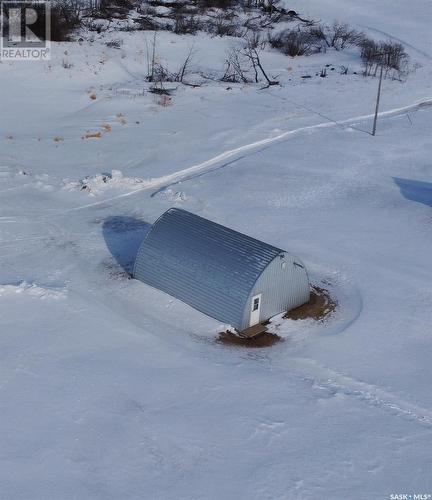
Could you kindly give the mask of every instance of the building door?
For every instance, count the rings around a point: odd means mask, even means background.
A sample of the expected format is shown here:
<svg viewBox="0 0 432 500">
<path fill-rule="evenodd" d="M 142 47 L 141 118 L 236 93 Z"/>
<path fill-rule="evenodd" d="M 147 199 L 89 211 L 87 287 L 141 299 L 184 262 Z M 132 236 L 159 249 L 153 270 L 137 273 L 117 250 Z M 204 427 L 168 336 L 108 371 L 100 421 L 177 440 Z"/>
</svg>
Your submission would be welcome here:
<svg viewBox="0 0 432 500">
<path fill-rule="evenodd" d="M 263 294 L 259 294 L 252 297 L 251 305 L 250 322 L 249 326 L 257 325 L 260 321 L 261 296 Z"/>
</svg>

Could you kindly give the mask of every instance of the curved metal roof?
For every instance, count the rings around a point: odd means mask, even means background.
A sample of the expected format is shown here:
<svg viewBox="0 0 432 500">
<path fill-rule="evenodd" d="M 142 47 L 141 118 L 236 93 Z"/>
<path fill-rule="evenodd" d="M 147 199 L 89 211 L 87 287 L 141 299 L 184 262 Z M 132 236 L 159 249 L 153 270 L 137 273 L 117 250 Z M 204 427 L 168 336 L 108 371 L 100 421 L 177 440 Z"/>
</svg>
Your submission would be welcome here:
<svg viewBox="0 0 432 500">
<path fill-rule="evenodd" d="M 237 327 L 241 326 L 245 304 L 255 283 L 264 270 L 275 257 L 286 252 L 280 249 L 181 209 L 171 208 L 162 215 L 153 225 L 139 248 L 134 268 L 134 277 L 181 300 L 209 316 Z"/>
</svg>

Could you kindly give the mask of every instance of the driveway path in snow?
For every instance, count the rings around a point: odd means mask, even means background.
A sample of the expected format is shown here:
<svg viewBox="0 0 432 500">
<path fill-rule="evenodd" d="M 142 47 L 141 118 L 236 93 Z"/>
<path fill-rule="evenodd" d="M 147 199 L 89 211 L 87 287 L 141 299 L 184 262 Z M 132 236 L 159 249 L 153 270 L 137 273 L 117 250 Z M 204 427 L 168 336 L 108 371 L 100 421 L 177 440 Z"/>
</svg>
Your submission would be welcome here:
<svg viewBox="0 0 432 500">
<path fill-rule="evenodd" d="M 370 120 L 374 117 L 373 113 L 350 118 L 340 121 L 328 121 L 287 131 L 275 136 L 267 138 L 226 151 L 201 163 L 186 168 L 160 177 L 150 179 L 143 183 L 143 187 L 138 189 L 96 202 L 76 207 L 52 216 L 60 215 L 71 212 L 102 205 L 127 197 L 134 195 L 144 190 L 155 189 L 153 196 L 158 192 L 180 182 L 192 179 L 198 175 L 212 171 L 232 164 L 234 159 L 238 160 L 240 156 L 244 157 L 261 151 L 270 145 L 289 138 L 300 133 L 307 132 L 334 127 L 339 127 L 354 128 L 354 124 Z M 407 106 L 395 108 L 378 113 L 380 118 L 397 116 L 409 112 L 432 106 L 432 99 L 426 99 L 424 100 Z"/>
</svg>

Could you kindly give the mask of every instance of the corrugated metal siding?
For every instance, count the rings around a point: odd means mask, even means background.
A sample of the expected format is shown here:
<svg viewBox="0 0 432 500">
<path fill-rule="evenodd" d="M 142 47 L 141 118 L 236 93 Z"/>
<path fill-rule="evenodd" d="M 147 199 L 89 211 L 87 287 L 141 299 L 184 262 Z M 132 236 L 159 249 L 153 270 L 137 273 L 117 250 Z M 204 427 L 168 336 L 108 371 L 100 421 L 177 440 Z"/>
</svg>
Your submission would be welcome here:
<svg viewBox="0 0 432 500">
<path fill-rule="evenodd" d="M 287 311 L 309 301 L 310 293 L 309 281 L 306 270 L 301 260 L 290 254 L 285 253 L 284 258 L 280 255 L 271 262 L 260 276 L 254 286 L 248 299 L 242 323 L 242 330 L 249 326 L 250 315 L 252 304 L 252 297 L 258 294 L 262 294 L 261 300 L 260 321 L 264 321 L 284 311 Z M 285 262 L 285 268 L 281 267 L 283 262 Z"/>
<path fill-rule="evenodd" d="M 230 324 L 236 328 L 243 329 L 245 309 L 252 289 L 263 271 L 273 259 L 284 251 L 181 209 L 171 208 L 155 222 L 138 251 L 134 269 L 134 277 L 179 299 L 211 317 Z"/>
</svg>

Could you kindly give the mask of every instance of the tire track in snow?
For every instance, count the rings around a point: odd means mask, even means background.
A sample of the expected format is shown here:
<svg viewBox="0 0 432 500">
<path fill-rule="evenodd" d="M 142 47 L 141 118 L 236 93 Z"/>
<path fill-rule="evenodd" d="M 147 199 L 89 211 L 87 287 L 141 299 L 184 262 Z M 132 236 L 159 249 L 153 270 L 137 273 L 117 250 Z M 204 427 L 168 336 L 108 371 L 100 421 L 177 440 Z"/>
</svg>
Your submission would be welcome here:
<svg viewBox="0 0 432 500">
<path fill-rule="evenodd" d="M 167 188 L 186 181 L 194 179 L 207 174 L 224 168 L 232 165 L 246 157 L 246 154 L 235 158 L 231 160 L 220 165 L 216 165 L 214 168 L 210 168 L 199 173 L 188 176 L 176 181 L 174 181 L 169 184 L 164 185 L 159 188 L 151 194 L 151 198 L 152 198 Z"/>
<path fill-rule="evenodd" d="M 321 365 L 312 359 L 304 358 L 293 358 L 289 360 L 289 368 L 292 373 L 315 388 L 323 389 L 335 395 L 341 395 L 360 400 L 373 407 L 387 411 L 393 414 L 432 429 L 432 410 L 428 408 L 424 408 L 416 404 L 405 400 L 375 385 L 360 381 Z"/>
<path fill-rule="evenodd" d="M 145 182 L 141 188 L 96 202 L 76 207 L 52 216 L 60 215 L 89 208 L 100 206 L 114 201 L 134 195 L 143 191 L 153 189 L 157 191 L 163 190 L 167 187 L 185 180 L 189 180 L 213 170 L 215 166 L 222 164 L 220 168 L 231 164 L 233 160 L 239 156 L 246 156 L 250 154 L 254 154 L 275 143 L 280 142 L 300 133 L 336 127 L 344 127 L 349 128 L 360 122 L 366 121 L 373 118 L 375 114 L 369 114 L 346 119 L 341 121 L 328 121 L 313 125 L 298 128 L 286 131 L 276 136 L 263 139 L 226 151 L 203 162 L 169 174 L 160 177 L 152 178 Z M 432 99 L 427 99 L 420 102 L 410 105 L 378 113 L 381 118 L 397 116 L 407 112 L 432 106 Z"/>
<path fill-rule="evenodd" d="M 374 115 L 370 114 L 347 119 L 342 121 L 330 121 L 286 131 L 276 136 L 263 139 L 222 153 L 206 161 L 161 177 L 151 179 L 143 183 L 142 187 L 110 198 L 72 208 L 65 211 L 53 212 L 49 215 L 41 215 L 35 218 L 20 217 L 20 222 L 38 221 L 43 222 L 63 216 L 73 212 L 105 205 L 111 202 L 128 197 L 146 190 L 154 189 L 153 196 L 165 188 L 183 181 L 189 180 L 230 165 L 249 155 L 254 154 L 263 150 L 275 143 L 280 142 L 302 132 L 335 127 L 349 128 L 362 121 L 370 120 Z M 379 117 L 391 117 L 401 115 L 407 112 L 432 107 L 432 99 L 426 99 L 411 105 L 393 109 L 379 113 Z M 18 221 L 18 218 L 0 217 L 0 222 L 7 222 Z M 45 238 L 40 236 L 40 240 L 52 238 L 52 233 Z M 3 243 L 9 245 L 16 242 L 3 241 Z"/>
</svg>

